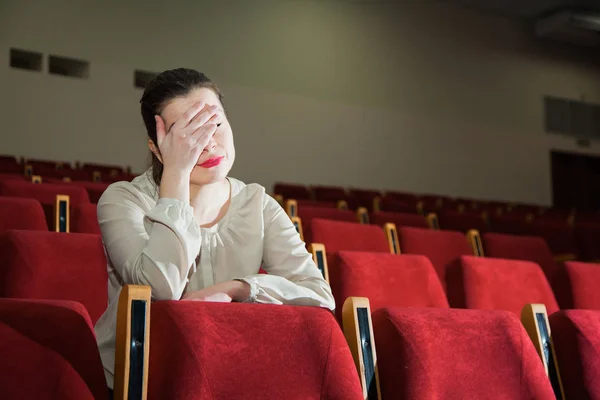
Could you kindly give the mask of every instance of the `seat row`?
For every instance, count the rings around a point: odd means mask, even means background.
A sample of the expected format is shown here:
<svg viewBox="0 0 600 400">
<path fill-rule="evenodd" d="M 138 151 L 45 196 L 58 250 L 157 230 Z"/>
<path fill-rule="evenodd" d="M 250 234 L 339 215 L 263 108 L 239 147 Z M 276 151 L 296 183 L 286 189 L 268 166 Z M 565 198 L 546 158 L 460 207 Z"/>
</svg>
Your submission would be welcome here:
<svg viewBox="0 0 600 400">
<path fill-rule="evenodd" d="M 381 227 L 315 219 L 313 237 L 329 249 L 316 257 L 317 263 L 327 262 L 337 306 L 336 316 L 342 323 L 347 341 L 325 310 L 257 305 L 165 302 L 146 303 L 146 317 L 152 316 L 135 349 L 147 355 L 145 336 L 151 332 L 148 389 L 154 398 L 199 398 L 209 387 L 215 398 L 236 398 L 235 393 L 273 393 L 272 398 L 364 398 L 403 398 L 489 398 L 493 393 L 502 398 L 553 398 L 563 384 L 568 399 L 599 394 L 585 377 L 599 373 L 592 349 L 598 350 L 598 338 L 593 329 L 600 323 L 596 311 L 560 311 L 542 271 L 533 263 L 464 256 L 453 261 L 445 275 L 446 291 L 427 256 L 392 254 Z M 0 235 L 0 262 L 6 275 L 0 277 L 0 297 L 75 301 L 84 305 L 91 323 L 79 325 L 88 330 L 106 308 L 106 262 L 99 235 L 12 231 Z M 10 319 L 23 314 L 22 300 L 4 300 L 6 309 L 13 310 L 8 323 L 3 315 L 0 320 L 19 336 L 32 337 L 16 328 Z M 549 357 L 536 355 L 536 344 L 528 339 L 528 329 L 538 333 L 540 348 L 552 349 L 549 333 L 553 333 L 556 350 Z M 561 378 L 553 388 L 544 367 L 558 366 Z M 550 325 L 541 323 L 545 310 L 529 303 L 544 304 L 550 314 Z M 97 350 L 89 345 L 89 356 L 98 371 Z M 135 330 L 130 327 L 120 336 L 126 339 Z M 53 304 L 51 308 L 62 311 L 76 306 L 60 307 Z M 458 305 L 471 310 L 449 309 L 448 305 Z M 129 382 L 134 378 L 123 375 L 118 382 Z M 524 306 L 525 310 L 522 327 L 518 318 Z M 181 368 L 164 370 L 163 365 L 177 365 Z M 359 369 L 353 369 L 349 348 Z M 440 234 L 444 231 L 412 230 Z M 312 385 L 321 378 L 323 386 Z M 36 302 L 32 307 L 49 307 Z M 466 247 L 467 239 L 458 233 Z M 273 365 L 258 360 L 273 360 Z M 586 276 L 589 286 L 594 279 Z M 469 386 L 463 381 L 469 375 Z M 136 366 L 149 358 L 141 358 Z M 430 244 L 439 249 L 439 242 Z"/>
</svg>

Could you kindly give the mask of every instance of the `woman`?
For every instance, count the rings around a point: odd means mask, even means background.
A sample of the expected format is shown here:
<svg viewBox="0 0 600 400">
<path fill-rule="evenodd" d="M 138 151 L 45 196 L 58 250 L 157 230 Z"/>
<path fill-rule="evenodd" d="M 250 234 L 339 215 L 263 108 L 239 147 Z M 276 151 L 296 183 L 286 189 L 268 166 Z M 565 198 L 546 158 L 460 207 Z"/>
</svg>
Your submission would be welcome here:
<svg viewBox="0 0 600 400">
<path fill-rule="evenodd" d="M 152 155 L 152 168 L 131 182 L 118 182 L 108 187 L 98 204 L 98 218 L 108 259 L 109 291 L 109 307 L 96 325 L 98 343 L 109 387 L 113 386 L 117 302 L 121 289 L 124 284 L 151 285 L 153 300 L 184 300 L 230 302 L 251 302 L 317 306 L 334 309 L 334 302 L 330 288 L 313 262 L 291 221 L 276 201 L 265 193 L 265 189 L 257 184 L 247 184 L 227 176 L 234 162 L 235 154 L 231 127 L 224 110 L 220 90 L 203 74 L 187 68 L 165 71 L 149 83 L 141 99 L 142 116 L 149 136 L 148 144 Z M 269 274 L 258 274 L 261 265 Z"/>
</svg>

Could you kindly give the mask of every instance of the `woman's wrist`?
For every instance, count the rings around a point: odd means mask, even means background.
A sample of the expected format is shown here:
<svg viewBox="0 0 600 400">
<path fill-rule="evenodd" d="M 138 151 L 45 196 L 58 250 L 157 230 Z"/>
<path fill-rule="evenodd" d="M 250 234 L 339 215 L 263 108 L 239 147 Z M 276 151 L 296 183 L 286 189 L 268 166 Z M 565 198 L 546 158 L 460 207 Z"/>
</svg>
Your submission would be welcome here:
<svg viewBox="0 0 600 400">
<path fill-rule="evenodd" d="M 230 296 L 234 301 L 239 302 L 244 302 L 250 298 L 251 292 L 251 288 L 249 284 L 243 280 L 237 279 L 232 281 L 233 286 L 231 291 Z"/>
<path fill-rule="evenodd" d="M 190 175 L 180 170 L 171 170 L 165 169 L 162 174 L 159 192 L 161 198 L 174 198 L 185 202 L 189 202 L 189 183 Z"/>
</svg>

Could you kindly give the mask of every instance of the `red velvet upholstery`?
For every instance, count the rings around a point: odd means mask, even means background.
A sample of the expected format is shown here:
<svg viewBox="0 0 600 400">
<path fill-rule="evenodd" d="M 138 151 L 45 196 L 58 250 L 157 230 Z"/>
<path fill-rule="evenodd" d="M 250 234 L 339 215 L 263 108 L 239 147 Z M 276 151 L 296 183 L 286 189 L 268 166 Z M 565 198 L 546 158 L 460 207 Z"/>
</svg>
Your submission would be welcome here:
<svg viewBox="0 0 600 400">
<path fill-rule="evenodd" d="M 298 217 L 300 217 L 302 222 L 305 243 L 310 244 L 315 241 L 313 238 L 313 232 L 312 223 L 315 218 L 339 221 L 354 222 L 358 221 L 356 213 L 348 210 L 342 210 L 331 208 L 298 206 Z"/>
<path fill-rule="evenodd" d="M 71 232 L 80 233 L 101 234 L 97 216 L 97 205 L 89 203 L 87 204 L 81 204 L 74 207 L 71 214 Z"/>
<path fill-rule="evenodd" d="M 107 308 L 107 285 L 108 279 L 105 254 L 100 236 L 83 234 L 33 231 L 11 231 L 0 234 L 0 298 L 52 299 L 77 301 L 84 304 L 94 324 Z"/>
<path fill-rule="evenodd" d="M 382 228 L 375 225 L 365 225 L 357 223 L 327 220 L 323 219 L 316 219 L 312 221 L 312 228 L 313 242 L 318 243 L 323 243 L 326 247 L 326 251 L 330 254 L 335 252 L 347 250 L 352 251 L 381 252 L 386 253 L 390 252 L 389 244 Z"/>
<path fill-rule="evenodd" d="M 325 202 L 321 201 L 303 200 L 295 200 L 297 201 L 298 209 L 303 208 L 324 208 L 337 209 L 337 206 L 336 202 Z"/>
<path fill-rule="evenodd" d="M 307 200 L 311 198 L 310 191 L 306 186 L 302 185 L 294 184 L 276 183 L 274 187 L 274 193 L 281 195 L 286 199 L 292 199 L 301 200 L 299 199 Z"/>
<path fill-rule="evenodd" d="M 79 186 L 84 188 L 88 193 L 91 203 L 97 204 L 100 198 L 104 192 L 110 184 L 108 183 L 96 182 L 92 182 L 74 181 L 73 185 Z"/>
<path fill-rule="evenodd" d="M 345 189 L 341 187 L 327 186 L 315 186 L 311 188 L 317 201 L 332 201 L 336 202 L 340 200 L 347 200 L 347 194 Z"/>
<path fill-rule="evenodd" d="M 32 198 L 37 200 L 41 203 L 45 213 L 47 223 L 50 230 L 54 230 L 55 226 L 55 207 L 57 195 L 68 195 L 70 199 L 70 206 L 72 207 L 78 204 L 85 203 L 90 203 L 87 191 L 83 188 L 71 185 L 45 184 L 35 184 L 25 181 L 10 181 L 0 182 L 0 196 L 28 198 Z"/>
<path fill-rule="evenodd" d="M 584 222 L 582 223 L 577 223 L 575 229 L 575 234 L 577 246 L 582 260 L 594 262 L 600 261 L 600 222 Z"/>
<path fill-rule="evenodd" d="M 551 219 L 539 219 L 532 222 L 528 227 L 528 235 L 544 238 L 553 255 L 573 255 L 577 258 L 578 251 L 573 230 L 566 221 Z"/>
<path fill-rule="evenodd" d="M 493 311 L 387 308 L 376 311 L 372 316 L 378 359 L 378 368 L 383 398 L 420 400 L 441 399 L 554 399 L 553 391 L 539 357 L 518 318 L 506 312 Z"/>
<path fill-rule="evenodd" d="M 372 211 L 373 206 L 373 202 L 376 197 L 381 196 L 381 192 L 376 190 L 354 189 L 350 189 L 348 195 L 351 203 L 353 203 L 351 209 L 355 209 L 359 207 L 364 207 L 368 209 L 366 210 Z"/>
<path fill-rule="evenodd" d="M 526 230 L 527 226 L 526 219 L 526 215 L 519 213 L 514 213 L 498 215 L 492 213 L 489 217 L 491 227 L 491 231 L 501 233 L 515 235 L 523 234 Z"/>
<path fill-rule="evenodd" d="M 22 173 L 0 173 L 0 182 L 13 180 L 24 181 L 28 181 Z"/>
<path fill-rule="evenodd" d="M 96 399 L 108 399 L 108 392 L 92 325 L 87 313 L 82 305 L 74 302 L 7 299 L 0 299 L 0 396 L 4 399 L 71 399 L 75 400 Z"/>
<path fill-rule="evenodd" d="M 117 175 L 126 173 L 125 169 L 121 166 L 117 165 L 97 164 L 91 163 L 85 163 L 81 165 L 81 170 L 90 172 L 99 171 L 103 175 L 109 176 L 115 172 L 117 173 Z"/>
<path fill-rule="evenodd" d="M 0 232 L 16 229 L 29 230 L 38 230 L 47 231 L 48 229 L 43 209 L 39 202 L 33 199 L 16 198 L 8 197 L 0 197 Z"/>
<path fill-rule="evenodd" d="M 330 263 L 329 272 L 330 281 L 334 297 L 336 301 L 336 310 L 337 318 L 341 321 L 343 303 L 349 297 L 369 297 L 372 312 L 382 307 L 434 307 L 449 308 L 448 303 L 441 284 L 429 260 L 422 256 L 359 252 L 340 252 L 331 258 L 335 261 Z"/>
<path fill-rule="evenodd" d="M 482 240 L 484 249 L 484 253 L 487 257 L 504 258 L 509 259 L 530 261 L 536 263 L 541 267 L 549 281 L 552 283 L 558 268 L 551 251 L 546 243 L 541 237 L 517 236 L 487 233 L 482 236 Z"/>
<path fill-rule="evenodd" d="M 481 233 L 488 231 L 489 229 L 486 222 L 479 211 L 467 211 L 460 214 L 458 211 L 445 209 L 439 212 L 439 224 L 441 229 L 459 231 L 465 233 L 473 229 L 477 230 Z"/>
<path fill-rule="evenodd" d="M 14 156 L 0 156 L 0 173 L 11 174 L 23 174 L 24 168 L 17 160 Z"/>
<path fill-rule="evenodd" d="M 548 314 L 558 311 L 558 305 L 548 282 L 539 266 L 532 262 L 478 257 L 472 256 L 463 256 L 451 265 L 447 272 L 447 293 L 449 302 L 452 307 L 460 308 L 498 310 L 504 310 L 512 312 L 520 316 L 523 308 L 526 304 L 533 303 L 545 304 Z"/>
<path fill-rule="evenodd" d="M 554 282 L 554 291 L 557 299 L 562 309 L 585 309 L 600 310 L 600 264 L 596 264 L 576 262 L 567 262 L 561 266 Z"/>
<path fill-rule="evenodd" d="M 383 226 L 387 223 L 391 223 L 395 224 L 397 228 L 404 226 L 422 228 L 428 228 L 427 221 L 423 215 L 412 213 L 401 213 L 381 211 L 382 212 L 375 212 L 370 215 L 370 223 Z"/>
<path fill-rule="evenodd" d="M 600 399 L 600 312 L 587 310 L 564 310 L 551 315 L 549 319 L 558 363 L 566 399 Z"/>
<path fill-rule="evenodd" d="M 400 199 L 392 198 L 386 196 L 381 202 L 380 207 L 382 211 L 394 212 L 401 213 L 417 213 L 417 199 L 415 198 Z"/>
<path fill-rule="evenodd" d="M 449 264 L 462 255 L 471 255 L 473 252 L 469 244 L 465 235 L 459 232 L 451 231 L 410 228 L 405 227 L 398 230 L 399 241 L 402 254 L 416 254 L 423 255 L 429 258 L 435 269 L 443 285 L 445 286 L 445 271 Z"/>
<path fill-rule="evenodd" d="M 316 399 L 343 400 L 362 399 L 362 392 L 358 376 L 350 351 L 339 326 L 329 311 L 320 308 L 253 304 L 193 302 L 157 302 L 152 304 L 149 385 L 149 399 L 253 399 L 273 400 Z"/>
</svg>

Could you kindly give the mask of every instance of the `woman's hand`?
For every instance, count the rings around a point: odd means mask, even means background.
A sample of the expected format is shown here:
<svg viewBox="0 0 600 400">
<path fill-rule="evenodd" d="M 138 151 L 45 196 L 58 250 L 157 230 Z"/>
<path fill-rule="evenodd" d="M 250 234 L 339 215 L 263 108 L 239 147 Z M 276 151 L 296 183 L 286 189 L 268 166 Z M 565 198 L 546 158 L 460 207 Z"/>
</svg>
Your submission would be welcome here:
<svg viewBox="0 0 600 400">
<path fill-rule="evenodd" d="M 223 302 L 233 302 L 231 301 L 241 302 L 245 301 L 250 295 L 250 287 L 246 282 L 238 281 L 227 281 L 193 292 L 188 293 L 183 296 L 181 300 L 194 301 Z"/>
<path fill-rule="evenodd" d="M 222 114 L 218 106 L 207 106 L 202 101 L 195 104 L 180 117 L 177 121 L 167 128 L 163 119 L 159 116 L 155 115 L 157 134 L 157 145 L 159 149 L 165 173 L 169 174 L 176 173 L 185 174 L 189 177 L 203 150 L 208 144 L 215 133 Z"/>
</svg>

